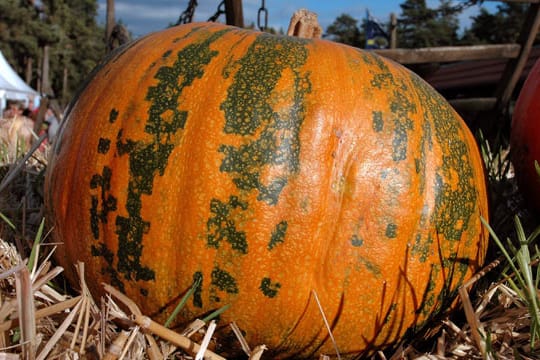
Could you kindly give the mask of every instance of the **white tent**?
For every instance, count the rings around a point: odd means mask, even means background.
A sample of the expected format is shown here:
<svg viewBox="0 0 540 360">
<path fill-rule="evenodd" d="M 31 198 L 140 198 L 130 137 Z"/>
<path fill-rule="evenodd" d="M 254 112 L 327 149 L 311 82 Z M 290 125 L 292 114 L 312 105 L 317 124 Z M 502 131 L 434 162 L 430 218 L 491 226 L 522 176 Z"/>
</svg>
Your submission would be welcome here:
<svg viewBox="0 0 540 360">
<path fill-rule="evenodd" d="M 0 115 L 2 114 L 8 100 L 22 100 L 26 106 L 32 101 L 36 101 L 39 97 L 39 93 L 26 84 L 13 69 L 6 60 L 1 51 L 0 52 Z"/>
</svg>

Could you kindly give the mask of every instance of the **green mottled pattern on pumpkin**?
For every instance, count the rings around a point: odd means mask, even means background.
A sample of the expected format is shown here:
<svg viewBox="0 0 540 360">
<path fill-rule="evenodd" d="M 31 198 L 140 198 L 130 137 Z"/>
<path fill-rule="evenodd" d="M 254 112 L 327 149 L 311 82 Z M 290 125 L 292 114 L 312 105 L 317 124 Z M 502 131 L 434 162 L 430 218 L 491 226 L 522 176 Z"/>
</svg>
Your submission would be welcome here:
<svg viewBox="0 0 540 360">
<path fill-rule="evenodd" d="M 370 81 L 371 86 L 378 89 L 382 89 L 393 83 L 393 76 L 390 72 L 389 68 L 383 60 L 377 55 L 370 53 L 364 52 L 364 58 L 370 58 L 369 64 L 374 64 L 379 68 L 376 70 L 369 70 L 373 74 L 373 78 Z"/>
<path fill-rule="evenodd" d="M 111 285 L 117 288 L 124 293 L 125 287 L 123 283 L 120 279 L 119 274 L 115 268 L 113 263 L 114 259 L 114 254 L 105 244 L 100 242 L 98 245 L 91 245 L 91 252 L 92 256 L 99 257 L 103 258 L 107 265 L 101 269 L 101 273 L 108 276 L 110 279 Z"/>
<path fill-rule="evenodd" d="M 110 167 L 104 166 L 101 174 L 94 174 L 91 179 L 90 184 L 90 189 L 97 190 L 97 194 L 91 194 L 90 222 L 92 234 L 95 239 L 99 239 L 99 223 L 107 223 L 107 217 L 108 213 L 117 209 L 117 200 L 110 192 L 110 183 L 112 175 L 112 171 Z"/>
<path fill-rule="evenodd" d="M 356 234 L 355 234 L 351 237 L 350 242 L 351 240 L 351 245 L 355 247 L 360 247 L 364 244 L 364 240 Z"/>
<path fill-rule="evenodd" d="M 385 232 L 385 236 L 392 239 L 397 237 L 397 224 L 393 223 L 391 223 L 387 225 Z"/>
<path fill-rule="evenodd" d="M 210 211 L 213 215 L 207 220 L 207 245 L 215 248 L 219 248 L 222 241 L 227 241 L 232 247 L 232 249 L 243 254 L 247 254 L 248 250 L 248 246 L 245 232 L 238 230 L 236 223 L 235 218 L 241 210 L 245 210 L 249 207 L 247 203 L 239 200 L 238 196 L 230 196 L 228 203 L 223 202 L 218 199 L 212 199 L 210 205 Z"/>
<path fill-rule="evenodd" d="M 442 164 L 437 169 L 434 183 L 426 186 L 432 186 L 435 193 L 435 207 L 429 220 L 423 214 L 421 221 L 430 221 L 436 228 L 436 232 L 452 243 L 462 240 L 463 232 L 468 228 L 470 219 L 476 209 L 477 193 L 475 185 L 474 173 L 469 156 L 469 149 L 460 135 L 463 131 L 462 126 L 445 100 L 416 75 L 411 73 L 411 78 L 420 101 L 429 111 L 425 112 L 424 121 L 433 123 L 430 127 L 423 127 L 425 139 L 421 142 L 424 150 L 431 150 L 434 140 L 438 143 L 443 153 Z M 450 249 L 445 247 L 440 249 L 441 253 L 441 264 L 433 264 L 430 276 L 430 281 L 424 292 L 419 313 L 425 316 L 438 312 L 449 306 L 449 299 L 453 299 L 462 283 L 469 268 L 469 258 L 458 258 L 457 249 Z M 432 236 L 422 239 L 417 237 L 412 250 L 412 254 L 419 255 L 421 261 L 429 256 L 428 252 L 435 240 Z M 445 280 L 442 289 L 435 294 L 435 284 L 442 275 Z M 448 181 L 455 181 L 454 187 Z M 462 247 L 469 246 L 463 242 Z M 436 303 L 437 307 L 433 309 Z"/>
<path fill-rule="evenodd" d="M 281 287 L 281 285 L 278 281 L 273 283 L 270 278 L 266 277 L 264 277 L 261 281 L 259 288 L 262 291 L 263 295 L 269 298 L 273 298 L 277 296 L 278 292 Z"/>
<path fill-rule="evenodd" d="M 115 108 L 111 109 L 109 116 L 109 122 L 111 123 L 115 123 L 118 117 L 119 113 L 120 112 L 116 109 Z"/>
<path fill-rule="evenodd" d="M 261 34 L 250 46 L 245 56 L 238 60 L 238 70 L 234 75 L 234 80 L 227 92 L 227 98 L 221 105 L 225 118 L 224 133 L 246 137 L 244 144 L 240 146 L 222 145 L 218 150 L 225 155 L 219 170 L 232 174 L 234 183 L 238 189 L 247 191 L 258 190 L 258 200 L 273 205 L 277 203 L 279 195 L 287 183 L 289 176 L 297 172 L 299 168 L 300 141 L 299 136 L 300 128 L 305 116 L 303 103 L 305 94 L 311 91 L 311 85 L 307 73 L 301 74 L 299 69 L 306 61 L 308 54 L 305 44 L 306 40 L 272 36 Z M 283 72 L 288 69 L 295 75 L 293 90 L 291 94 L 274 94 L 273 92 Z M 290 96 L 291 106 L 285 114 L 276 112 L 272 109 L 271 100 L 272 96 Z M 264 167 L 278 166 L 285 170 L 267 184 L 263 183 L 260 175 Z"/>
<path fill-rule="evenodd" d="M 216 290 L 224 291 L 229 294 L 237 294 L 239 291 L 236 279 L 232 275 L 226 271 L 216 266 L 212 271 L 211 276 L 211 286 L 210 290 L 211 294 L 211 299 L 216 302 L 222 301 L 221 300 L 218 295 Z"/>
<path fill-rule="evenodd" d="M 284 242 L 285 237 L 288 226 L 288 225 L 287 221 L 280 221 L 276 226 L 274 230 L 272 231 L 271 238 L 268 244 L 268 250 L 272 250 L 273 249 L 279 244 Z"/>
<path fill-rule="evenodd" d="M 433 139 L 431 118 L 432 114 L 428 111 L 423 111 L 423 120 L 420 127 L 422 129 L 419 147 L 419 157 L 415 159 L 415 171 L 419 182 L 418 191 L 419 198 L 424 198 L 424 194 L 427 189 L 426 180 L 426 156 L 433 151 Z M 433 241 L 431 234 L 424 236 L 419 233 L 415 235 L 415 240 L 410 251 L 413 256 L 418 256 L 419 261 L 423 263 L 426 262 L 430 254 Z M 430 219 L 428 218 L 429 214 L 429 207 L 424 205 L 418 226 L 418 229 L 423 232 L 427 223 Z"/>
<path fill-rule="evenodd" d="M 408 88 L 400 78 L 398 85 L 398 88 L 393 90 L 393 96 L 390 105 L 390 110 L 393 115 L 392 119 L 394 124 L 394 137 L 392 143 L 393 152 L 392 153 L 392 157 L 394 161 L 401 161 L 407 159 L 408 137 L 408 133 L 413 130 L 413 122 L 409 116 L 409 113 L 416 113 L 416 106 L 407 95 Z"/>
<path fill-rule="evenodd" d="M 418 257 L 419 261 L 423 263 L 427 261 L 428 258 L 431 254 L 431 249 L 433 242 L 433 237 L 429 234 L 424 240 L 421 234 L 417 234 L 411 250 L 411 254 Z M 425 218 L 426 217 L 422 216 L 419 227 L 424 229 Z"/>
<path fill-rule="evenodd" d="M 383 89 L 388 84 L 392 82 L 393 78 L 392 74 L 388 72 L 384 72 L 386 73 L 378 73 L 373 76 L 373 78 L 370 83 L 374 87 L 379 89 Z"/>
<path fill-rule="evenodd" d="M 155 273 L 149 266 L 145 266 L 140 263 L 143 247 L 143 237 L 149 230 L 151 224 L 141 216 L 142 195 L 152 195 L 154 176 L 163 176 L 169 157 L 175 146 L 173 141 L 174 135 L 184 128 L 188 112 L 180 109 L 182 105 L 181 95 L 184 88 L 190 86 L 196 78 L 201 78 L 204 74 L 204 68 L 218 52 L 210 49 L 211 44 L 229 30 L 225 30 L 208 35 L 199 41 L 188 45 L 177 53 L 175 61 L 171 66 L 164 66 L 158 69 L 155 76 L 157 84 L 149 88 L 145 99 L 151 104 L 148 113 L 148 117 L 144 129 L 147 134 L 151 135 L 151 140 L 140 140 L 124 139 L 123 131 L 119 131 L 116 144 L 119 156 L 129 155 L 129 181 L 127 191 L 126 208 L 128 216 L 116 216 L 116 232 L 118 236 L 117 269 L 128 280 L 142 280 L 147 281 L 155 278 Z"/>
<path fill-rule="evenodd" d="M 370 70 L 373 76 L 369 83 L 376 89 L 393 91 L 390 99 L 389 110 L 391 115 L 388 120 L 393 124 L 392 157 L 393 161 L 401 161 L 406 160 L 408 151 L 408 145 L 409 133 L 414 130 L 414 124 L 409 114 L 415 114 L 417 110 L 415 103 L 411 100 L 408 94 L 410 90 L 403 79 L 394 77 L 387 65 L 377 56 L 373 56 L 374 62 L 377 66 L 377 70 Z M 382 116 L 373 112 L 373 128 L 377 133 L 383 130 Z"/>
<path fill-rule="evenodd" d="M 433 135 L 441 147 L 443 153 L 442 164 L 437 173 L 435 187 L 436 194 L 434 218 L 438 233 L 443 234 L 448 241 L 460 241 L 464 231 L 468 228 L 470 219 L 476 209 L 477 193 L 475 186 L 474 172 L 472 167 L 467 145 L 460 136 L 463 132 L 462 125 L 456 118 L 454 113 L 445 100 L 413 73 L 411 76 L 421 103 L 429 109 L 433 123 Z M 454 187 L 448 183 L 448 179 L 457 180 Z"/>
<path fill-rule="evenodd" d="M 431 123 L 429 117 L 429 112 L 424 112 L 422 125 L 421 126 L 421 137 L 419 153 L 420 151 L 420 157 L 415 160 L 415 169 L 417 174 L 419 175 L 418 178 L 420 182 L 419 187 L 419 193 L 424 193 L 426 186 L 425 180 L 426 168 L 426 158 L 427 154 L 433 150 L 432 128 Z"/>
<path fill-rule="evenodd" d="M 419 155 L 414 158 L 414 169 L 420 181 L 418 196 L 422 197 L 425 191 L 435 191 L 435 210 L 429 214 L 425 206 L 418 225 L 420 232 L 429 223 L 434 224 L 438 232 L 451 241 L 459 241 L 475 209 L 477 196 L 467 145 L 459 136 L 462 132 L 461 124 L 457 119 L 447 103 L 416 75 L 411 74 L 411 85 L 404 79 L 394 77 L 382 59 L 372 56 L 377 70 L 370 70 L 372 75 L 370 82 L 374 89 L 388 90 L 392 91 L 388 108 L 381 113 L 389 113 L 383 125 L 381 116 L 374 111 L 372 115 L 372 127 L 375 132 L 392 132 L 392 160 L 397 161 L 405 161 L 409 152 L 409 135 L 412 131 L 420 130 L 422 134 L 418 149 Z M 443 257 L 440 264 L 432 264 L 430 281 L 424 292 L 419 313 L 426 317 L 432 313 L 436 313 L 450 305 L 447 299 L 452 299 L 461 284 L 468 269 L 468 259 L 458 260 L 455 250 L 441 249 Z M 426 262 L 431 254 L 434 238 L 430 235 L 423 235 L 419 233 L 413 237 L 411 255 L 415 256 L 422 262 Z M 443 153 L 442 165 L 437 171 L 434 183 L 426 184 L 426 156 L 433 150 L 434 142 L 439 144 Z M 412 90 L 419 98 L 419 102 L 425 109 L 422 122 L 414 123 L 409 115 L 417 113 L 418 109 L 409 94 Z M 393 224 L 387 224 L 385 234 L 389 238 L 396 237 L 398 228 Z M 436 282 L 444 275 L 444 283 L 442 289 L 436 293 Z M 369 264 L 361 257 L 359 261 L 369 268 Z M 454 187 L 449 183 L 449 179 L 455 182 Z M 384 172 L 381 177 L 388 178 Z"/>
<path fill-rule="evenodd" d="M 98 148 L 98 153 L 105 154 L 109 151 L 110 147 L 111 141 L 110 139 L 101 138 L 99 139 Z"/>
<path fill-rule="evenodd" d="M 162 56 L 162 58 L 167 58 L 174 52 L 171 50 L 167 50 Z"/>
<path fill-rule="evenodd" d="M 375 263 L 369 260 L 364 257 L 359 257 L 358 259 L 358 263 L 363 265 L 366 269 L 376 277 L 378 278 L 381 277 L 382 273 L 380 267 Z"/>
<path fill-rule="evenodd" d="M 440 275 L 440 269 L 441 269 L 440 265 L 432 264 L 431 266 L 429 280 L 424 292 L 422 298 L 420 302 L 421 305 L 417 312 L 426 318 L 433 312 L 433 308 L 435 304 L 435 294 L 434 292 L 436 288 L 436 282 Z"/>
<path fill-rule="evenodd" d="M 383 129 L 384 122 L 383 121 L 383 116 L 382 111 L 373 111 L 372 114 L 372 120 L 373 130 L 376 132 L 381 132 Z"/>
</svg>

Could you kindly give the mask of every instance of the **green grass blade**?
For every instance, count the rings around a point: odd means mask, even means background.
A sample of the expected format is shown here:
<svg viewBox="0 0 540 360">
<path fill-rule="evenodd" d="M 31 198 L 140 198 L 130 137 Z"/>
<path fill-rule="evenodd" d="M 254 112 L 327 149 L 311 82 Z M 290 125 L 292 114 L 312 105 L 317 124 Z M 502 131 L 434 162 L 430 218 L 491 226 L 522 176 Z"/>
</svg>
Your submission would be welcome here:
<svg viewBox="0 0 540 360">
<path fill-rule="evenodd" d="M 534 284 L 534 285 L 538 290 L 538 286 L 540 283 L 540 266 L 537 265 L 536 268 L 536 280 Z M 534 247 L 536 255 L 534 258 L 536 259 L 536 261 L 540 260 L 540 250 L 538 250 L 538 245 L 534 245 Z"/>
<path fill-rule="evenodd" d="M 515 247 L 509 239 L 505 247 L 498 237 L 484 219 L 480 219 L 488 229 L 492 237 L 505 257 L 515 277 L 516 281 L 509 276 L 504 271 L 503 276 L 510 286 L 516 293 L 520 299 L 528 308 L 529 313 L 531 317 L 530 328 L 530 342 L 531 348 L 535 348 L 536 342 L 540 335 L 540 301 L 537 290 L 539 282 L 540 274 L 539 266 L 538 265 L 535 273 L 533 269 L 533 261 L 529 247 L 540 233 L 540 226 L 527 237 L 524 230 L 519 217 L 515 216 L 514 218 L 516 235 L 519 246 Z M 535 251 L 538 260 L 539 251 L 535 244 Z"/>
<path fill-rule="evenodd" d="M 224 312 L 230 307 L 230 304 L 226 304 L 226 305 L 218 309 L 210 314 L 201 320 L 204 321 L 206 323 L 212 320 L 223 313 Z"/>
<path fill-rule="evenodd" d="M 177 316 L 180 311 L 185 305 L 188 299 L 192 296 L 196 289 L 200 286 L 201 282 L 201 278 L 197 278 L 190 288 L 182 298 L 172 313 L 168 318 L 164 324 L 164 327 L 168 328 Z"/>
<path fill-rule="evenodd" d="M 539 234 L 540 236 L 540 226 L 539 226 L 528 236 L 526 241 L 528 245 L 531 245 L 538 236 Z"/>
<path fill-rule="evenodd" d="M 519 273 L 517 268 L 514 263 L 514 258 L 510 255 L 501 241 L 497 235 L 487 221 L 482 217 L 481 216 L 481 220 L 484 225 L 485 225 L 493 239 L 501 251 L 511 267 L 513 272 L 517 274 Z"/>
<path fill-rule="evenodd" d="M 42 237 L 45 223 L 45 219 L 42 219 L 42 220 L 39 227 L 35 237 L 31 252 L 29 258 L 27 266 L 30 272 L 32 273 L 35 266 L 37 262 L 37 256 L 38 258 L 40 244 Z"/>
<path fill-rule="evenodd" d="M 0 211 L 0 219 L 2 219 L 12 230 L 16 230 L 16 228 L 14 224 L 2 213 Z"/>
</svg>

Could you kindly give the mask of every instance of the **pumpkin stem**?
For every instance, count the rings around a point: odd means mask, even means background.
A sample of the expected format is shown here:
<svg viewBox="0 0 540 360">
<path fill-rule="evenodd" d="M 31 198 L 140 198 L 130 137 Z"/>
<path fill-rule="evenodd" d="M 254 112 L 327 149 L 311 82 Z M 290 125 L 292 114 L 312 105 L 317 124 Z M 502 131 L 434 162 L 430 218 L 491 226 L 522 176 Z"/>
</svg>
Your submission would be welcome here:
<svg viewBox="0 0 540 360">
<path fill-rule="evenodd" d="M 302 38 L 321 38 L 322 34 L 322 29 L 318 22 L 317 14 L 313 12 L 306 9 L 299 9 L 293 15 L 291 19 L 287 33 L 288 36 L 294 36 Z"/>
</svg>

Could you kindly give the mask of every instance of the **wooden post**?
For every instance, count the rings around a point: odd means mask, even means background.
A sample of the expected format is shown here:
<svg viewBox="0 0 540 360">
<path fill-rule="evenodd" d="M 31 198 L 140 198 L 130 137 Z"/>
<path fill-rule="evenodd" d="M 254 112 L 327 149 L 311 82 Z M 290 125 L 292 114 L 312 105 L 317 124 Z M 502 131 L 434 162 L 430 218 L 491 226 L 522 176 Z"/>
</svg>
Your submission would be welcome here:
<svg viewBox="0 0 540 360">
<path fill-rule="evenodd" d="M 516 85 L 527 62 L 532 46 L 540 27 L 540 3 L 537 2 L 530 5 L 517 42 L 520 46 L 520 51 L 517 57 L 508 61 L 495 94 L 497 98 L 496 110 L 504 112 L 511 97 Z"/>
<path fill-rule="evenodd" d="M 391 13 L 390 16 L 390 27 L 389 31 L 390 35 L 390 49 L 395 49 L 397 46 L 397 17 L 395 13 Z"/>
<path fill-rule="evenodd" d="M 42 51 L 43 49 L 43 54 L 41 70 L 41 93 L 51 96 L 53 93 L 50 81 L 50 60 L 49 56 L 50 50 L 50 45 L 44 45 Z"/>
<path fill-rule="evenodd" d="M 115 4 L 114 0 L 107 0 L 106 11 L 106 27 L 105 42 L 107 45 L 107 49 L 110 42 L 110 39 L 116 22 L 115 19 Z"/>
<path fill-rule="evenodd" d="M 26 59 L 25 79 L 26 84 L 30 84 L 32 80 L 33 64 L 33 59 L 31 56 L 27 56 Z"/>
<path fill-rule="evenodd" d="M 242 6 L 242 0 L 225 0 L 225 4 L 226 20 L 227 25 L 231 25 L 239 27 L 244 27 L 243 11 Z"/>
<path fill-rule="evenodd" d="M 47 111 L 49 107 L 49 98 L 47 97 L 42 97 L 40 101 L 40 106 L 37 114 L 35 119 L 34 120 L 34 131 L 36 134 L 40 134 L 41 130 L 46 114 Z"/>
</svg>

